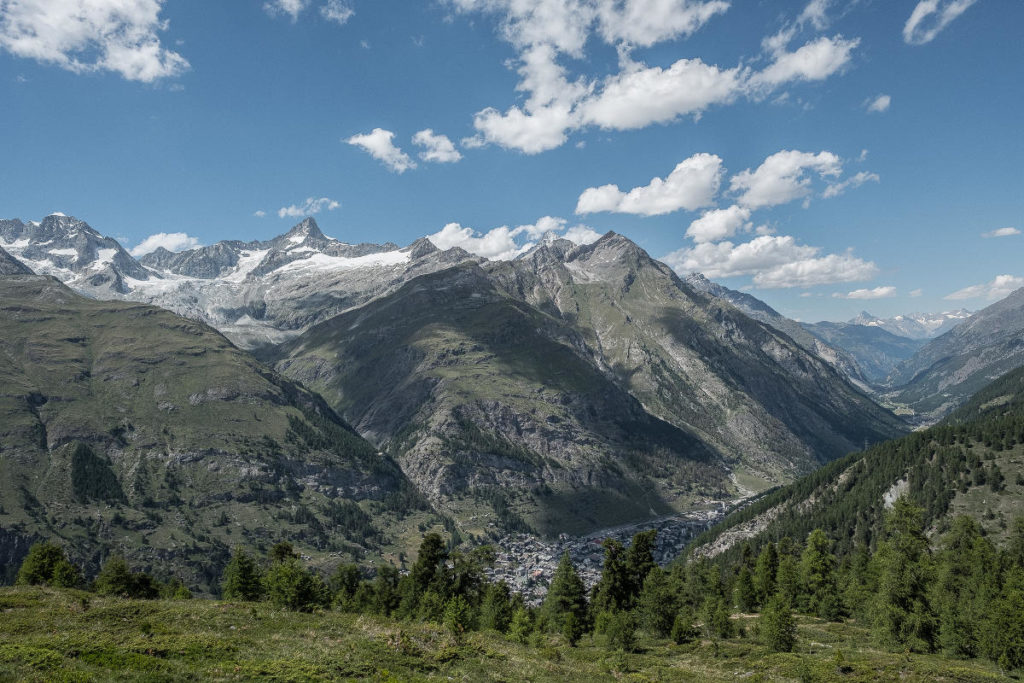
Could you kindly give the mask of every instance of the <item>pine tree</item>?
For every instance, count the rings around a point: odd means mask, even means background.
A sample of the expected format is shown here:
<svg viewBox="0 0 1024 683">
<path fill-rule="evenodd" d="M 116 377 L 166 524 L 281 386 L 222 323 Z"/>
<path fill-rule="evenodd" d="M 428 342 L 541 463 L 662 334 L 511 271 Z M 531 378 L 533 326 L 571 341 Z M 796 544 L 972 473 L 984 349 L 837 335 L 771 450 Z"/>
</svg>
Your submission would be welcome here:
<svg viewBox="0 0 1024 683">
<path fill-rule="evenodd" d="M 525 644 L 528 640 L 533 630 L 534 625 L 532 612 L 524 606 L 521 606 L 513 613 L 511 622 L 509 626 L 508 635 L 513 641 Z"/>
<path fill-rule="evenodd" d="M 787 553 L 781 556 L 776 580 L 777 590 L 790 605 L 795 604 L 800 594 L 800 584 L 799 569 L 796 560 L 792 555 Z"/>
<path fill-rule="evenodd" d="M 769 541 L 763 548 L 757 559 L 752 579 L 756 595 L 756 602 L 758 606 L 764 605 L 776 591 L 776 575 L 778 568 L 779 560 L 775 545 Z"/>
<path fill-rule="evenodd" d="M 1024 596 L 1024 569 L 1014 567 L 1007 573 L 1001 593 L 993 602 L 985 628 L 982 646 L 985 654 L 1005 670 L 1017 670 L 1024 669 Z"/>
<path fill-rule="evenodd" d="M 664 637 L 670 635 L 674 620 L 678 612 L 676 596 L 671 589 L 667 573 L 660 568 L 656 567 L 648 573 L 637 601 L 637 610 L 641 627 L 652 633 Z"/>
<path fill-rule="evenodd" d="M 288 557 L 273 564 L 263 577 L 264 591 L 270 601 L 276 606 L 294 611 L 309 612 L 319 607 L 327 607 L 330 603 L 330 592 L 323 580 L 303 567 L 299 559 L 294 557 Z"/>
<path fill-rule="evenodd" d="M 779 594 L 770 599 L 766 605 L 758 622 L 760 637 L 768 648 L 774 652 L 791 652 L 796 642 L 796 626 L 789 603 Z"/>
<path fill-rule="evenodd" d="M 734 603 L 741 612 L 747 613 L 754 612 L 757 608 L 757 601 L 756 592 L 750 572 L 745 565 L 741 567 L 734 586 Z"/>
<path fill-rule="evenodd" d="M 694 625 L 694 616 L 692 608 L 688 605 L 684 604 L 676 615 L 673 624 L 671 632 L 671 637 L 674 642 L 679 645 L 691 642 L 699 635 Z"/>
<path fill-rule="evenodd" d="M 452 633 L 458 636 L 474 629 L 476 625 L 476 614 L 469 602 L 461 595 L 456 595 L 446 603 L 444 611 L 443 620 L 444 626 Z"/>
<path fill-rule="evenodd" d="M 801 558 L 800 570 L 803 589 L 802 594 L 803 598 L 802 605 L 807 612 L 825 618 L 834 619 L 839 615 L 838 590 L 835 572 L 837 561 L 831 550 L 832 543 L 821 529 L 815 529 L 809 534 L 805 548 Z"/>
<path fill-rule="evenodd" d="M 885 518 L 886 539 L 881 543 L 873 559 L 879 571 L 879 587 L 873 606 L 873 625 L 876 638 L 885 646 L 896 648 L 908 647 L 915 651 L 931 651 L 935 640 L 936 622 L 927 594 L 932 575 L 932 566 L 928 543 L 923 533 L 922 510 L 901 495 Z"/>
<path fill-rule="evenodd" d="M 603 546 L 605 550 L 604 564 L 601 577 L 593 589 L 593 595 L 592 606 L 595 613 L 616 611 L 630 608 L 630 579 L 625 560 L 625 552 L 621 543 L 613 538 L 604 540 Z"/>
<path fill-rule="evenodd" d="M 508 630 L 513 616 L 513 605 L 508 585 L 504 581 L 488 584 L 480 610 L 480 628 L 493 630 L 504 633 Z"/>
<path fill-rule="evenodd" d="M 654 550 L 656 546 L 657 530 L 651 529 L 634 535 L 625 557 L 625 566 L 628 583 L 629 604 L 632 605 L 640 593 L 648 576 L 657 566 L 653 556 Z"/>
<path fill-rule="evenodd" d="M 716 597 L 705 602 L 702 616 L 705 632 L 708 637 L 727 639 L 733 636 L 733 626 L 730 612 L 724 599 L 720 597 Z"/>
<path fill-rule="evenodd" d="M 69 588 L 77 586 L 81 580 L 78 568 L 69 561 L 61 547 L 51 543 L 40 542 L 32 545 L 19 570 L 16 580 L 17 585 L 46 585 Z"/>
<path fill-rule="evenodd" d="M 261 573 L 255 562 L 241 547 L 237 547 L 224 571 L 221 584 L 222 596 L 225 600 L 257 601 L 262 598 L 263 590 Z"/>
<path fill-rule="evenodd" d="M 568 620 L 568 615 L 572 615 L 572 624 L 573 628 L 586 630 L 588 611 L 584 585 L 567 553 L 564 553 L 554 574 L 548 592 L 540 609 L 541 617 L 547 630 L 555 632 L 563 632 Z"/>
</svg>

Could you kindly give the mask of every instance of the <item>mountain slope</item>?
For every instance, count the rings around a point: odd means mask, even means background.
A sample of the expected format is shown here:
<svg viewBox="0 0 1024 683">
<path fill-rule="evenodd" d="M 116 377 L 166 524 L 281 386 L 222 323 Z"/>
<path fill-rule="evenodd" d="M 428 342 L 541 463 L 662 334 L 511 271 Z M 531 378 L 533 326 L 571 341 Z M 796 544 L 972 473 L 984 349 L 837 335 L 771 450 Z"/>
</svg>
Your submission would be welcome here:
<svg viewBox="0 0 1024 683">
<path fill-rule="evenodd" d="M 634 398 L 611 382 L 588 359 L 582 338 L 564 323 L 502 293 L 478 265 L 468 264 L 415 279 L 394 293 L 314 327 L 278 350 L 278 370 L 317 389 L 362 433 L 395 454 L 407 474 L 435 501 L 477 530 L 471 519 L 479 508 L 510 530 L 524 530 L 525 523 L 543 533 L 579 532 L 626 521 L 643 519 L 687 507 L 699 496 L 720 495 L 726 480 L 716 454 L 687 432 L 648 415 Z"/>
<path fill-rule="evenodd" d="M 19 275 L 32 275 L 33 271 L 0 247 L 0 276 Z"/>
<path fill-rule="evenodd" d="M 844 323 L 826 322 L 801 324 L 803 328 L 816 337 L 823 340 L 831 346 L 840 349 L 853 358 L 866 379 L 873 383 L 884 381 L 890 372 L 900 363 L 908 359 L 927 342 L 896 335 L 880 327 Z"/>
<path fill-rule="evenodd" d="M 611 233 L 593 245 L 580 247 L 563 240 L 549 241 L 513 261 L 466 265 L 410 281 L 400 290 L 317 326 L 274 351 L 278 370 L 320 391 L 364 436 L 400 455 L 405 472 L 437 502 L 464 518 L 471 515 L 456 498 L 471 487 L 502 487 L 515 511 L 543 531 L 559 530 L 547 521 L 549 509 L 571 514 L 573 528 L 582 530 L 695 504 L 697 495 L 732 496 L 780 482 L 863 445 L 900 433 L 903 424 L 845 381 L 836 371 L 776 330 L 748 318 L 729 303 L 695 292 L 629 240 Z M 538 485 L 549 481 L 572 506 L 524 492 Z M 596 500 L 601 488 L 615 490 L 616 502 L 581 511 L 580 500 Z M 634 483 L 652 493 L 636 494 Z"/>
<path fill-rule="evenodd" d="M 971 515 L 996 543 L 1005 535 L 1008 523 L 1020 515 L 1024 498 L 1024 367 L 1006 375 L 990 385 L 943 423 L 838 460 L 798 481 L 769 494 L 730 516 L 692 542 L 693 553 L 700 556 L 737 551 L 748 540 L 756 553 L 760 544 L 787 536 L 802 541 L 813 528 L 822 528 L 836 543 L 836 554 L 845 555 L 857 544 L 871 545 L 881 532 L 884 512 L 898 496 L 906 495 L 925 511 L 925 522 L 931 534 L 947 531 L 954 515 Z"/>
<path fill-rule="evenodd" d="M 775 482 L 872 442 L 900 433 L 903 424 L 848 383 L 837 371 L 782 333 L 747 316 L 728 303 L 693 290 L 666 267 L 623 236 L 610 233 L 591 245 L 579 246 L 563 241 L 544 244 L 514 261 L 488 267 L 506 290 L 538 308 L 558 316 L 579 330 L 600 363 L 654 415 L 693 432 L 745 468 Z"/>
<path fill-rule="evenodd" d="M 1003 374 L 1024 364 L 1024 289 L 1020 289 L 1005 298 L 978 312 L 953 329 L 930 342 L 892 372 L 886 381 L 894 390 L 887 396 L 895 403 L 909 406 L 924 422 L 940 419 L 972 395 Z"/>
<path fill-rule="evenodd" d="M 408 484 L 395 464 L 354 433 L 319 397 L 278 375 L 241 352 L 211 328 L 151 306 L 124 302 L 101 302 L 81 297 L 50 277 L 0 277 L 0 535 L 0 554 L 10 571 L 28 539 L 60 537 L 94 571 L 102 553 L 123 552 L 139 565 L 186 575 L 191 583 L 208 589 L 231 545 L 264 546 L 286 536 L 309 554 L 340 552 L 357 556 L 377 545 L 387 510 L 409 495 Z M 381 512 L 380 523 L 370 523 L 369 512 Z"/>
<path fill-rule="evenodd" d="M 786 317 L 776 311 L 764 302 L 746 293 L 730 289 L 709 280 L 700 273 L 693 273 L 685 279 L 686 284 L 699 291 L 730 302 L 748 316 L 783 332 L 805 349 L 815 354 L 837 369 L 860 388 L 867 389 L 869 381 L 854 356 L 847 351 L 814 334 L 796 321 Z"/>
</svg>

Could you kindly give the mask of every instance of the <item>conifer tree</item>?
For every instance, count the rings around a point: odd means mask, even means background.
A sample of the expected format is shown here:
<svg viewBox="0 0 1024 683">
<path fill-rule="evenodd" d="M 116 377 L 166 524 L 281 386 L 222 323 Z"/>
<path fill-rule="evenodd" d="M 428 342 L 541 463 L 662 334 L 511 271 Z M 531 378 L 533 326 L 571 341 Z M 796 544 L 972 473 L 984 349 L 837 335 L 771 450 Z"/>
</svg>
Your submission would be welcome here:
<svg viewBox="0 0 1024 683">
<path fill-rule="evenodd" d="M 77 586 L 81 580 L 78 568 L 69 561 L 61 547 L 52 543 L 40 542 L 32 545 L 21 565 L 16 580 L 17 585 L 45 585 L 68 588 Z"/>
<path fill-rule="evenodd" d="M 263 590 L 261 573 L 256 563 L 241 547 L 237 547 L 224 571 L 221 584 L 222 596 L 225 600 L 257 601 L 262 598 Z"/>
<path fill-rule="evenodd" d="M 508 630 L 513 616 L 513 605 L 508 585 L 503 580 L 488 585 L 485 591 L 480 610 L 480 628 L 493 630 L 504 633 Z"/>
<path fill-rule="evenodd" d="M 831 619 L 838 616 L 838 590 L 835 572 L 837 561 L 831 550 L 832 543 L 821 529 L 815 529 L 809 535 L 801 559 L 800 570 L 803 589 L 802 594 L 803 598 L 801 606 L 809 613 Z"/>
<path fill-rule="evenodd" d="M 756 601 L 758 606 L 764 605 L 776 591 L 776 575 L 778 568 L 779 560 L 774 543 L 769 542 L 765 544 L 757 559 L 752 579 L 756 596 Z"/>
<path fill-rule="evenodd" d="M 923 533 L 923 510 L 913 505 L 904 495 L 895 501 L 885 520 L 886 539 L 881 543 L 873 559 L 878 568 L 879 586 L 873 606 L 873 625 L 876 638 L 885 646 L 896 648 L 908 647 L 915 651 L 931 651 L 935 640 L 936 622 L 927 594 L 932 576 L 932 569 L 928 543 Z"/>
<path fill-rule="evenodd" d="M 657 530 L 653 529 L 635 534 L 626 552 L 625 561 L 625 567 L 628 580 L 628 588 L 629 602 L 631 606 L 639 595 L 650 572 L 657 567 L 653 554 L 656 544 Z"/>
<path fill-rule="evenodd" d="M 671 637 L 674 643 L 681 645 L 693 641 L 698 635 L 696 628 L 694 626 L 694 614 L 692 609 L 688 604 L 684 604 L 676 615 L 673 624 L 671 632 Z"/>
<path fill-rule="evenodd" d="M 593 589 L 592 609 L 595 613 L 610 612 L 628 609 L 630 601 L 630 579 L 625 559 L 626 554 L 622 545 L 619 541 L 609 538 L 604 541 L 605 556 L 601 577 Z"/>
<path fill-rule="evenodd" d="M 741 567 L 736 579 L 734 589 L 734 603 L 739 610 L 746 613 L 752 612 L 757 609 L 757 603 L 756 592 L 750 572 L 745 565 Z"/>
<path fill-rule="evenodd" d="M 552 579 L 548 592 L 540 609 L 541 616 L 548 631 L 563 632 L 568 620 L 568 615 L 572 615 L 572 628 L 585 630 L 588 623 L 588 610 L 584 585 L 566 552 L 562 557 Z"/>
<path fill-rule="evenodd" d="M 652 633 L 664 637 L 670 635 L 674 620 L 678 612 L 676 596 L 671 589 L 668 574 L 658 566 L 648 573 L 637 602 L 637 610 L 641 627 Z"/>
<path fill-rule="evenodd" d="M 760 637 L 766 645 L 774 652 L 791 652 L 796 642 L 796 626 L 790 606 L 783 596 L 777 594 L 770 599 L 766 605 L 758 622 Z"/>
</svg>

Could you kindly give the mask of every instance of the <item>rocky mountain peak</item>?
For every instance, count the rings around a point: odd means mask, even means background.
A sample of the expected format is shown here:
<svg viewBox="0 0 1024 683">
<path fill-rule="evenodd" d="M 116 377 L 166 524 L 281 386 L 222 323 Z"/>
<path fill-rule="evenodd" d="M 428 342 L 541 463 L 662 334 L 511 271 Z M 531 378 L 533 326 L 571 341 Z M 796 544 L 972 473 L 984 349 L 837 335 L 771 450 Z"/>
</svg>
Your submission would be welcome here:
<svg viewBox="0 0 1024 683">
<path fill-rule="evenodd" d="M 307 217 L 283 236 L 283 239 L 291 242 L 297 244 L 309 241 L 326 241 L 327 239 L 320 229 L 317 223 L 313 217 Z"/>
</svg>

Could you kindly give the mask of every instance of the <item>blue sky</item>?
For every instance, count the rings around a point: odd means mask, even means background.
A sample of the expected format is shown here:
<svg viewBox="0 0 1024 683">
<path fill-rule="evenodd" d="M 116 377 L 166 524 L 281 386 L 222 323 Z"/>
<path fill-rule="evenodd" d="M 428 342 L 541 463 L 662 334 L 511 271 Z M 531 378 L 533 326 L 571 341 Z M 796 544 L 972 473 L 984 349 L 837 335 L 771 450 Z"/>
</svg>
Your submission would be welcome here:
<svg viewBox="0 0 1024 683">
<path fill-rule="evenodd" d="M 879 315 L 983 306 L 1024 283 L 1024 137 L 1020 130 L 1024 100 L 1024 3 L 987 0 L 748 2 L 717 0 L 264 0 L 217 2 L 158 0 L 0 0 L 0 137 L 6 157 L 0 175 L 0 216 L 35 220 L 55 210 L 75 215 L 130 247 L 146 242 L 176 248 L 223 239 L 263 239 L 281 233 L 312 212 L 326 234 L 345 240 L 408 243 L 424 235 L 492 257 L 509 257 L 551 227 L 580 241 L 611 229 L 623 233 L 682 273 L 696 269 L 731 287 L 747 290 L 798 320 L 848 319 L 864 308 Z"/>
</svg>

